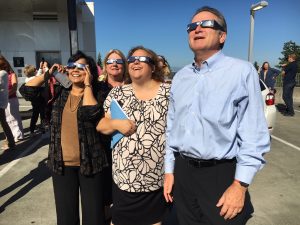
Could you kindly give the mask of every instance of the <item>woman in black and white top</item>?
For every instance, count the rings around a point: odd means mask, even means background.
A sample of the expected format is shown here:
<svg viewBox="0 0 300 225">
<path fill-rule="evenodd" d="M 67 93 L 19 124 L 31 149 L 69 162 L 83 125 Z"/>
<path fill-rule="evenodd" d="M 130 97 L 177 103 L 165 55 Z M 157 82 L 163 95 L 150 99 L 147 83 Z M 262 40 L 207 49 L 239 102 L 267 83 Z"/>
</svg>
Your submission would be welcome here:
<svg viewBox="0 0 300 225">
<path fill-rule="evenodd" d="M 113 148 L 112 154 L 113 162 L 113 199 L 112 222 L 116 225 L 149 224 L 161 224 L 166 207 L 163 195 L 162 187 L 163 181 L 163 164 L 165 141 L 166 114 L 167 114 L 170 85 L 163 82 L 163 77 L 160 69 L 157 65 L 158 62 L 156 53 L 149 49 L 139 46 L 129 50 L 128 59 L 129 76 L 127 80 L 128 84 L 112 89 L 105 101 L 104 108 L 106 112 L 105 118 L 101 120 L 97 127 L 98 131 L 108 134 L 118 131 L 125 135 Z M 116 99 L 129 119 L 127 120 L 118 120 L 110 118 L 110 104 L 112 99 Z"/>
</svg>

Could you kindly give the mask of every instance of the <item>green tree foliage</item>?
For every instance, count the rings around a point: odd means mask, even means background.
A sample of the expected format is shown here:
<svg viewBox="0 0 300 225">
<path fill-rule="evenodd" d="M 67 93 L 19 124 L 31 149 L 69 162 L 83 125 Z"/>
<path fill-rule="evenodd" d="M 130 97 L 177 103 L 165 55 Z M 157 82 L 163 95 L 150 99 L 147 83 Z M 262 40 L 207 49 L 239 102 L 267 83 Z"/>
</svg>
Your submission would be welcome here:
<svg viewBox="0 0 300 225">
<path fill-rule="evenodd" d="M 296 77 L 297 86 L 299 86 L 300 82 L 299 78 L 300 70 L 300 46 L 296 44 L 296 43 L 292 41 L 289 41 L 284 43 L 282 53 L 281 51 L 282 57 L 279 58 L 279 64 L 274 67 L 276 67 L 281 70 L 282 70 L 282 66 L 280 65 L 288 63 L 288 55 L 295 53 L 297 57 L 298 69 Z M 282 85 L 282 76 L 277 76 L 276 81 L 276 85 L 279 87 L 283 86 Z"/>
<path fill-rule="evenodd" d="M 295 43 L 296 42 L 290 41 L 289 42 L 285 42 L 283 47 L 283 51 L 281 53 L 283 56 L 279 58 L 279 65 L 276 65 L 276 67 L 281 69 L 282 68 L 281 65 L 287 63 L 288 63 L 288 55 L 294 53 L 295 53 L 297 57 L 298 67 L 298 72 L 300 72 L 300 46 Z"/>
<path fill-rule="evenodd" d="M 101 69 L 103 69 L 103 67 L 101 55 L 99 51 L 97 58 L 97 65 L 100 66 Z"/>
</svg>

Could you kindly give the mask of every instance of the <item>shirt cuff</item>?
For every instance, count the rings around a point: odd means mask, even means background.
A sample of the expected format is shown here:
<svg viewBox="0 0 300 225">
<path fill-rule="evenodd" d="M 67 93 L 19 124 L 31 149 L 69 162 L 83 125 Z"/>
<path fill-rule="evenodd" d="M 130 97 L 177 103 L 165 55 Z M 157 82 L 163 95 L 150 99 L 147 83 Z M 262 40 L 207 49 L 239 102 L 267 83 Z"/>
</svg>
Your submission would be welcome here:
<svg viewBox="0 0 300 225">
<path fill-rule="evenodd" d="M 251 184 L 252 181 L 254 177 L 258 170 L 258 169 L 252 166 L 248 166 L 238 165 L 237 163 L 236 167 L 235 178 L 236 179 L 242 182 L 249 184 Z"/>
<path fill-rule="evenodd" d="M 165 174 L 168 173 L 174 173 L 175 159 L 169 159 L 171 160 L 165 161 Z"/>
</svg>

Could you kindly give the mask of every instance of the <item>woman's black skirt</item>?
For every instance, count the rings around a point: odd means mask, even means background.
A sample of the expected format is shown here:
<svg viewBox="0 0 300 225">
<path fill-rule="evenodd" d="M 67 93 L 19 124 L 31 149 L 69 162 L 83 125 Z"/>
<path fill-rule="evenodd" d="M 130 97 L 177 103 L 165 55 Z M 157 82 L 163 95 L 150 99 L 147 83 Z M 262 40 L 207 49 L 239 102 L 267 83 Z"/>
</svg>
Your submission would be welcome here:
<svg viewBox="0 0 300 225">
<path fill-rule="evenodd" d="M 118 188 L 116 184 L 113 181 L 113 198 L 112 217 L 112 221 L 114 225 L 145 225 L 154 224 L 158 222 L 162 221 L 164 216 L 167 211 L 167 204 L 164 198 L 163 193 L 163 188 L 156 191 L 148 192 L 130 192 L 124 191 Z"/>
</svg>

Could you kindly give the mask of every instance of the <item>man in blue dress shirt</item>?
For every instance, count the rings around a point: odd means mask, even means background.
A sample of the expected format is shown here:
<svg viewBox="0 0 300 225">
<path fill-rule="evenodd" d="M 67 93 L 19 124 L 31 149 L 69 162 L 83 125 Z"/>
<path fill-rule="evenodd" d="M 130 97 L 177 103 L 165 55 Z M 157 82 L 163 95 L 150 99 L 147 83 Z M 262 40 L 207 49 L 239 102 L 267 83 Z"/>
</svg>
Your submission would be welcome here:
<svg viewBox="0 0 300 225">
<path fill-rule="evenodd" d="M 248 62 L 226 56 L 221 51 L 225 42 L 227 33 L 227 26 L 224 17 L 218 10 L 208 7 L 202 7 L 193 15 L 191 23 L 187 27 L 190 48 L 194 53 L 194 62 L 181 69 L 175 76 L 172 83 L 167 121 L 167 138 L 165 162 L 165 174 L 164 195 L 167 202 L 173 201 L 173 193 L 177 212 L 178 221 L 182 225 L 211 224 L 215 225 L 224 224 L 245 224 L 253 211 L 252 206 L 247 188 L 258 170 L 262 168 L 265 163 L 263 155 L 270 150 L 270 138 L 263 110 L 263 104 L 257 72 L 253 66 Z M 174 183 L 174 194 L 172 191 Z"/>
</svg>

